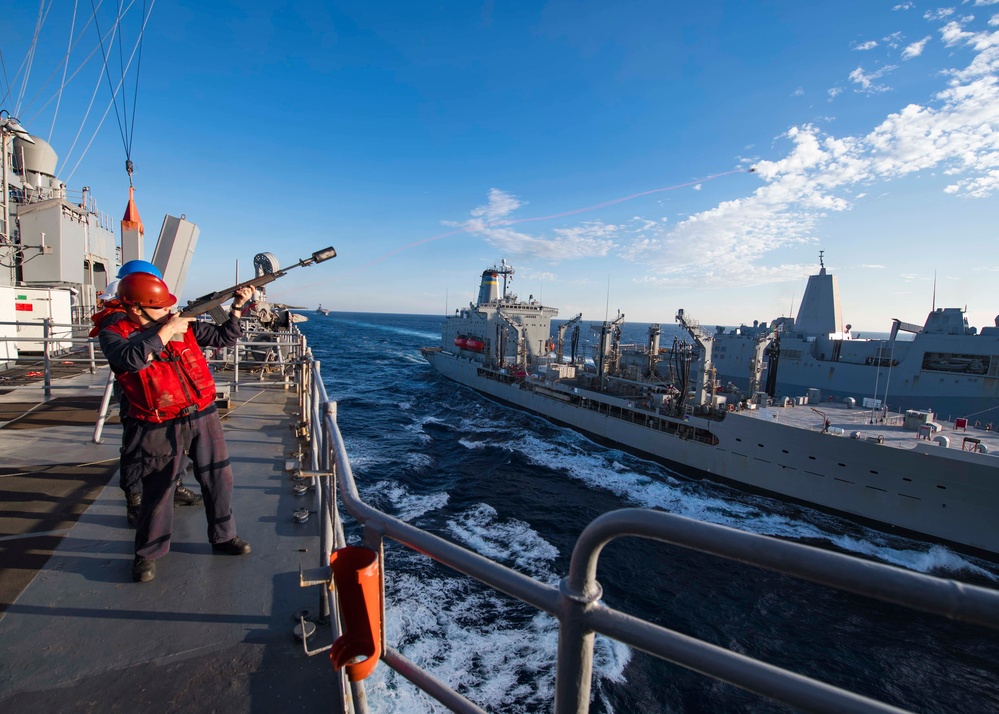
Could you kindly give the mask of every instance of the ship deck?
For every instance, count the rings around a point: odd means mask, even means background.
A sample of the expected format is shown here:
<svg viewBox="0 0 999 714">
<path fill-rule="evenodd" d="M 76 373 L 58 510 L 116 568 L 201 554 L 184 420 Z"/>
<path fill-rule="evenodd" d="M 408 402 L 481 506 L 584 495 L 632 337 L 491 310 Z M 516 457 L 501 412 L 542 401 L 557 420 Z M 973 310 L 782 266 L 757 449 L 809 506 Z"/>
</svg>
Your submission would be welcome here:
<svg viewBox="0 0 999 714">
<path fill-rule="evenodd" d="M 883 418 L 880 410 L 849 408 L 843 403 L 827 402 L 817 406 L 804 405 L 783 407 L 773 406 L 757 410 L 748 410 L 740 413 L 763 419 L 774 419 L 783 424 L 809 430 L 822 431 L 824 418 L 829 420 L 829 432 L 849 438 L 856 432 L 859 439 L 883 439 L 884 445 L 910 450 L 920 443 L 941 446 L 935 439 L 946 436 L 947 448 L 968 451 L 984 446 L 990 454 L 999 455 L 999 433 L 987 429 L 982 425 L 976 428 L 973 424 L 960 428 L 953 423 L 934 418 L 934 423 L 940 426 L 939 430 L 930 434 L 928 439 L 918 431 L 905 428 L 903 414 L 890 412 Z"/>
<path fill-rule="evenodd" d="M 307 657 L 292 633 L 299 609 L 318 610 L 320 591 L 299 588 L 299 567 L 316 568 L 319 544 L 315 522 L 296 524 L 291 511 L 304 505 L 286 484 L 285 462 L 298 446 L 289 427 L 298 404 L 293 391 L 241 385 L 223 419 L 235 474 L 234 509 L 240 535 L 252 543 L 253 553 L 243 557 L 214 555 L 207 541 L 205 516 L 200 506 L 177 509 L 170 554 L 157 562 L 157 578 L 141 585 L 131 581 L 134 530 L 128 526 L 116 469 L 121 426 L 108 424 L 99 445 L 92 442 L 98 403 L 108 374 L 105 369 L 60 379 L 52 400 L 40 405 L 41 390 L 0 393 L 0 450 L 4 455 L 0 509 L 0 639 L 4 644 L 0 665 L 0 711 L 314 711 L 318 703 L 334 695 L 327 656 Z"/>
</svg>

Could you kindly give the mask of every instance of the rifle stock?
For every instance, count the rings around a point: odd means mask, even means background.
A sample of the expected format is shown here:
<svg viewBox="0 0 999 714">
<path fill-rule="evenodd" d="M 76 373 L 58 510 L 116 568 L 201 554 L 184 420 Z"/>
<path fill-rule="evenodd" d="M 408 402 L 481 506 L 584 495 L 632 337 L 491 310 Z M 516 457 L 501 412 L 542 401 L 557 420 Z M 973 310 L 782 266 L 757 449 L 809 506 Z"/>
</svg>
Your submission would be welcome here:
<svg viewBox="0 0 999 714">
<path fill-rule="evenodd" d="M 310 258 L 304 259 L 295 264 L 283 269 L 247 280 L 227 288 L 203 296 L 194 300 L 188 301 L 187 305 L 181 310 L 180 315 L 184 317 L 195 317 L 215 309 L 234 297 L 237 290 L 244 287 L 251 287 L 258 288 L 270 283 L 285 275 L 290 269 L 321 263 L 337 256 L 335 249 L 331 246 L 319 251 L 314 252 Z"/>
</svg>

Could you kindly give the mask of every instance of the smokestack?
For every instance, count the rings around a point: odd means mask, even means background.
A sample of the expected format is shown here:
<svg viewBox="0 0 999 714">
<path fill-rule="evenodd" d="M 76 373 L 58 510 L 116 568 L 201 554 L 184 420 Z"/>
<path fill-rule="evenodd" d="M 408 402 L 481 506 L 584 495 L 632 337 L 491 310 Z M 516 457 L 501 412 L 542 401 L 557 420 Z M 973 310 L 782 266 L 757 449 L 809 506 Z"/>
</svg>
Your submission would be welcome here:
<svg viewBox="0 0 999 714">
<path fill-rule="evenodd" d="M 483 270 L 478 300 L 479 305 L 496 302 L 498 299 L 498 275 L 496 271 L 492 269 Z"/>
</svg>

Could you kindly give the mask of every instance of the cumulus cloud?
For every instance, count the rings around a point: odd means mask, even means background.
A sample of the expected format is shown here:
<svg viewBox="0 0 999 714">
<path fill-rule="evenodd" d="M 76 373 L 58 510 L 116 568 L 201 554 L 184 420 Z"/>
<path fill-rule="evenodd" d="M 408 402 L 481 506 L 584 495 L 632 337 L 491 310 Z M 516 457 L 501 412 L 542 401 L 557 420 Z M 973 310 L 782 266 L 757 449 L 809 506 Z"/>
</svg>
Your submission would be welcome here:
<svg viewBox="0 0 999 714">
<path fill-rule="evenodd" d="M 892 11 L 903 11 L 912 9 L 914 6 L 914 2 L 906 2 L 893 6 Z"/>
<path fill-rule="evenodd" d="M 852 49 L 855 51 L 865 51 L 873 49 L 878 46 L 878 42 L 874 40 L 870 40 L 862 43 L 856 44 Z"/>
<path fill-rule="evenodd" d="M 917 57 L 922 54 L 927 43 L 931 38 L 928 36 L 919 41 L 910 44 L 902 51 L 902 60 L 908 60 Z"/>
</svg>

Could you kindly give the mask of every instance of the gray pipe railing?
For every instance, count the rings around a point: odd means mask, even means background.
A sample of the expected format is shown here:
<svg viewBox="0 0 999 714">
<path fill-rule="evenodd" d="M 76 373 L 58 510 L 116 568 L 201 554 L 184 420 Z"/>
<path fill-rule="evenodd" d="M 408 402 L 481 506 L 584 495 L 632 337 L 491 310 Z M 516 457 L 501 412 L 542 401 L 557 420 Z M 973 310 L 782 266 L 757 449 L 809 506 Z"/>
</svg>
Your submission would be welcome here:
<svg viewBox="0 0 999 714">
<path fill-rule="evenodd" d="M 569 574 L 556 589 L 373 508 L 360 498 L 336 417 L 336 405 L 328 397 L 316 362 L 310 362 L 312 400 L 323 404 L 312 416 L 322 415 L 321 423 L 313 421 L 311 427 L 324 433 L 312 440 L 313 447 L 327 452 L 316 463 L 329 463 L 336 478 L 344 508 L 363 526 L 365 542 L 381 554 L 385 536 L 559 619 L 559 638 L 556 669 L 555 713 L 585 714 L 589 710 L 594 633 L 599 633 L 655 656 L 801 710 L 820 712 L 898 712 L 903 710 L 681 634 L 600 604 L 601 589 L 595 577 L 600 553 L 612 539 L 629 536 L 656 540 L 922 611 L 999 630 L 999 591 L 942 579 L 778 539 L 648 509 L 623 509 L 602 515 L 586 526 L 573 551 Z M 480 712 L 484 710 L 400 654 L 383 639 L 383 659 L 389 667 L 455 712 Z M 335 508 L 325 516 L 336 520 Z"/>
</svg>

